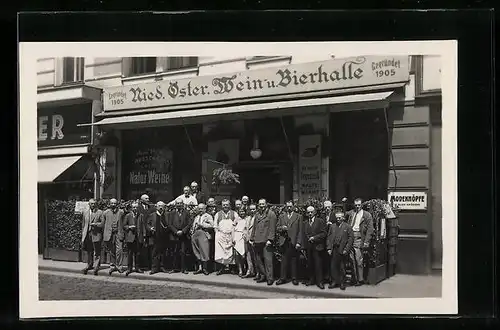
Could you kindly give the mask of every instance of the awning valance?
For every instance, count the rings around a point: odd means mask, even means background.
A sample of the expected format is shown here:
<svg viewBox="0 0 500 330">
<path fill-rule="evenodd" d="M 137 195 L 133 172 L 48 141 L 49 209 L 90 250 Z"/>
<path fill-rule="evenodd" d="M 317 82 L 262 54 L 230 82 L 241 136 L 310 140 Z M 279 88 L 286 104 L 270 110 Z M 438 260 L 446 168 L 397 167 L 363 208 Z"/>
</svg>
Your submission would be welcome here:
<svg viewBox="0 0 500 330">
<path fill-rule="evenodd" d="M 38 183 L 45 183 L 52 182 L 66 170 L 78 161 L 82 156 L 80 155 L 78 156 L 56 157 L 38 159 Z"/>
<path fill-rule="evenodd" d="M 302 108 L 299 114 L 308 114 L 316 112 L 358 110 L 382 108 L 388 105 L 388 98 L 394 91 L 362 94 L 357 94 L 329 97 L 282 101 L 221 107 L 205 108 L 157 113 L 133 115 L 127 115 L 105 118 L 93 124 L 98 126 L 111 125 L 118 126 L 124 128 L 139 124 L 170 126 L 186 124 L 195 124 L 210 121 L 224 120 L 247 119 L 257 116 L 274 117 L 278 116 L 297 115 L 297 108 Z M 327 108 L 317 106 L 324 106 L 326 105 L 330 106 Z M 236 117 L 232 115 L 239 115 Z"/>
</svg>

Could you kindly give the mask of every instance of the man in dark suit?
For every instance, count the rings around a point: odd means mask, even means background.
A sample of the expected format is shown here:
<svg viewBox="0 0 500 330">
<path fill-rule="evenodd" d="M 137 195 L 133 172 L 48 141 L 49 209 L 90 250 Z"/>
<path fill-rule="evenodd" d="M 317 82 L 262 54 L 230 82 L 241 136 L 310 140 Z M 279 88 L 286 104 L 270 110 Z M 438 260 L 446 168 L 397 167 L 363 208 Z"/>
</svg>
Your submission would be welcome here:
<svg viewBox="0 0 500 330">
<path fill-rule="evenodd" d="M 160 272 L 166 272 L 166 254 L 168 246 L 168 234 L 169 234 L 167 218 L 165 212 L 166 203 L 160 201 L 156 203 L 156 212 L 150 213 L 147 219 L 147 223 L 149 227 L 150 232 L 152 233 L 151 238 L 154 242 L 153 249 L 153 261 L 152 268 L 150 275 Z"/>
<path fill-rule="evenodd" d="M 298 213 L 294 212 L 294 206 L 293 201 L 288 201 L 285 206 L 285 212 L 281 213 L 278 220 L 277 229 L 276 229 L 279 234 L 278 245 L 281 248 L 282 254 L 280 278 L 276 283 L 277 286 L 288 282 L 288 269 L 291 265 L 291 277 L 294 285 L 298 285 L 298 276 L 297 271 L 299 255 L 299 251 L 302 245 L 301 233 L 302 227 L 302 216 Z"/>
<path fill-rule="evenodd" d="M 330 200 L 326 200 L 323 204 L 323 212 L 327 227 L 327 234 L 330 227 L 335 221 L 335 213 L 333 209 L 333 204 Z M 331 276 L 330 271 L 331 267 L 330 262 L 331 257 L 328 254 L 326 250 L 321 253 L 323 264 L 323 270 L 324 282 L 326 283 L 330 282 L 330 278 Z"/>
<path fill-rule="evenodd" d="M 349 256 L 349 252 L 351 251 L 354 239 L 354 234 L 351 227 L 344 220 L 344 213 L 341 211 L 337 211 L 335 215 L 336 221 L 329 228 L 326 244 L 328 254 L 331 258 L 330 281 L 329 289 L 333 289 L 339 285 L 341 290 L 345 290 L 345 268 L 346 260 Z"/>
<path fill-rule="evenodd" d="M 180 272 L 187 274 L 186 263 L 186 253 L 187 245 L 190 243 L 188 235 L 191 227 L 191 218 L 189 214 L 185 209 L 184 201 L 179 198 L 175 200 L 175 210 L 167 214 L 167 220 L 169 231 L 169 240 L 170 244 L 169 252 L 173 260 L 173 268 L 168 272 L 172 273 L 179 270 L 179 257 L 180 259 Z"/>
<path fill-rule="evenodd" d="M 261 276 L 254 279 L 259 283 L 267 281 L 267 285 L 272 285 L 274 282 L 273 259 L 274 255 L 273 250 L 273 245 L 275 238 L 276 225 L 277 221 L 275 213 L 269 209 L 265 199 L 260 199 L 258 205 L 258 210 L 254 220 L 254 228 L 250 240 L 250 244 L 254 245 L 256 262 L 257 267 Z"/>
<path fill-rule="evenodd" d="M 140 247 L 144 243 L 145 235 L 145 226 L 143 216 L 144 215 L 138 212 L 139 207 L 139 203 L 135 202 L 132 205 L 131 212 L 126 215 L 123 222 L 123 228 L 125 235 L 125 241 L 127 245 L 128 257 L 128 269 L 125 274 L 127 276 L 134 271 L 138 273 L 143 273 L 139 266 L 140 252 Z"/>
<path fill-rule="evenodd" d="M 94 275 L 97 275 L 101 263 L 102 239 L 102 231 L 104 224 L 102 216 L 102 211 L 98 209 L 95 199 L 89 199 L 89 210 L 85 210 L 83 213 L 82 236 L 81 242 L 84 250 L 87 252 L 87 265 L 82 272 L 86 275 L 89 270 L 94 270 Z"/>
<path fill-rule="evenodd" d="M 191 190 L 191 194 L 195 197 L 198 204 L 203 204 L 207 203 L 205 194 L 201 191 L 199 189 L 198 183 L 193 181 L 190 186 Z"/>
<path fill-rule="evenodd" d="M 324 289 L 323 278 L 321 253 L 325 248 L 325 240 L 327 233 L 327 226 L 325 220 L 317 216 L 315 208 L 313 206 L 309 206 L 306 210 L 307 219 L 304 224 L 302 237 L 307 257 L 309 280 L 305 285 L 309 286 L 315 283 L 320 289 Z"/>
<path fill-rule="evenodd" d="M 348 212 L 347 222 L 351 227 L 354 233 L 354 240 L 353 244 L 354 250 L 354 255 L 352 259 L 355 266 L 353 270 L 355 277 L 354 285 L 358 286 L 364 284 L 366 275 L 364 265 L 363 254 L 369 249 L 372 236 L 374 230 L 372 217 L 370 213 L 362 208 L 362 198 L 357 198 L 354 202 L 354 209 Z"/>
<path fill-rule="evenodd" d="M 154 244 L 154 233 L 150 229 L 151 227 L 147 220 L 150 214 L 155 212 L 155 208 L 150 205 L 150 199 L 148 195 L 144 194 L 141 196 L 140 203 L 138 209 L 139 213 L 142 214 L 142 217 L 145 222 L 146 231 L 145 234 L 145 239 L 143 245 L 139 247 L 140 251 L 140 259 L 139 263 L 142 270 L 150 270 L 152 266 L 152 252 Z"/>
</svg>

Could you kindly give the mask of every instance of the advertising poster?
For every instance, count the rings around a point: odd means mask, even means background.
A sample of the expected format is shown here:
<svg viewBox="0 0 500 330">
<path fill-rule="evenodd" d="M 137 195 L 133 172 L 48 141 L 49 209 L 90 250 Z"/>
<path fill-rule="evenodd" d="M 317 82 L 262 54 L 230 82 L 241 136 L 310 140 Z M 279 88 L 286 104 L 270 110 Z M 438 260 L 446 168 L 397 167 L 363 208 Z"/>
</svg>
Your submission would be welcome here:
<svg viewBox="0 0 500 330">
<path fill-rule="evenodd" d="M 299 137 L 299 169 L 298 173 L 299 189 L 299 194 L 301 201 L 305 201 L 310 198 L 319 198 L 321 195 L 321 173 L 322 169 L 321 148 L 321 135 L 307 135 Z"/>
</svg>

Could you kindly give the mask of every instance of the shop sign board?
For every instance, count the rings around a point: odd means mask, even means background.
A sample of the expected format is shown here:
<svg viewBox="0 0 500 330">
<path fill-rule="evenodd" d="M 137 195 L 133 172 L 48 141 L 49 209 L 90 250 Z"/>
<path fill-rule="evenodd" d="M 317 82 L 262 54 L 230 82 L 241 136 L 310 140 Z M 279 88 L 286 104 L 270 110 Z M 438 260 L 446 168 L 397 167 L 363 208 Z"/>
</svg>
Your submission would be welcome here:
<svg viewBox="0 0 500 330">
<path fill-rule="evenodd" d="M 388 202 L 396 208 L 400 210 L 427 210 L 427 206 L 428 200 L 426 192 L 389 192 L 388 197 Z"/>
<path fill-rule="evenodd" d="M 305 135 L 299 137 L 299 192 L 301 200 L 304 201 L 310 198 L 319 198 L 321 194 L 322 165 L 321 152 L 321 135 Z"/>
<path fill-rule="evenodd" d="M 91 141 L 91 126 L 77 126 L 80 124 L 87 124 L 91 122 L 92 118 L 92 107 L 90 103 L 37 109 L 37 129 L 38 147 L 47 147 L 64 146 L 82 144 L 89 144 Z"/>
<path fill-rule="evenodd" d="M 108 112 L 129 109 L 137 109 L 191 104 L 205 102 L 221 101 L 268 96 L 370 86 L 401 82 L 407 82 L 409 78 L 409 56 L 359 56 L 355 57 L 317 62 L 305 63 L 255 70 L 249 70 L 228 74 L 188 78 L 106 88 L 103 91 L 103 109 Z"/>
</svg>

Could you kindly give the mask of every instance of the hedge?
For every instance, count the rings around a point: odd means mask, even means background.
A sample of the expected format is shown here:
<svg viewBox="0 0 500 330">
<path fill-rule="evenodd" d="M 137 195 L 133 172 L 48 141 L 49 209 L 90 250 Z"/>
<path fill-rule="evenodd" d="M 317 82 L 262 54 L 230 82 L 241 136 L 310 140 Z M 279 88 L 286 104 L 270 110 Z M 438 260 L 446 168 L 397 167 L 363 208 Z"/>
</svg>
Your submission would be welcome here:
<svg viewBox="0 0 500 330">
<path fill-rule="evenodd" d="M 48 241 L 47 243 L 49 248 L 55 248 L 73 251 L 79 251 L 80 247 L 81 236 L 82 216 L 74 213 L 75 201 L 70 201 L 52 200 L 47 202 L 47 211 Z"/>
</svg>

